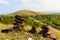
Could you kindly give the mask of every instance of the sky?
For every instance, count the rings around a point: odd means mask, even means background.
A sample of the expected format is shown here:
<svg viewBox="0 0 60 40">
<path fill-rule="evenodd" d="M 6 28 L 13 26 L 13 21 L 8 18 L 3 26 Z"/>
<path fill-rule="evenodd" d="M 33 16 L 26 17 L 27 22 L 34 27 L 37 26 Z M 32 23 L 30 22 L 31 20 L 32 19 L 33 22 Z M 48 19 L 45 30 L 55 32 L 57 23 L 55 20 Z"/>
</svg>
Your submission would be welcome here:
<svg viewBox="0 0 60 40">
<path fill-rule="evenodd" d="M 0 14 L 6 14 L 14 12 L 20 10 L 29 10 L 38 11 L 51 12 L 60 12 L 60 0 L 0 0 Z"/>
</svg>

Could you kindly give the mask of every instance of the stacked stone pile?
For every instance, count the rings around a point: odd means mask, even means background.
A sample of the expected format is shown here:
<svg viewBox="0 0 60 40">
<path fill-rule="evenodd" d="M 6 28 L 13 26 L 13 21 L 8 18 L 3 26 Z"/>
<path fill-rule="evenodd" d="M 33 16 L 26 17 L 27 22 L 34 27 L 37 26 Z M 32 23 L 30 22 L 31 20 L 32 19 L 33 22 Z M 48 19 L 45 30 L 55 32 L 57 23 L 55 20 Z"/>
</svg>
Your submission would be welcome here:
<svg viewBox="0 0 60 40">
<path fill-rule="evenodd" d="M 13 29 L 18 30 L 22 29 L 24 24 L 25 19 L 21 16 L 20 15 L 16 15 L 15 18 L 15 23 L 12 24 L 14 25 Z"/>
<path fill-rule="evenodd" d="M 37 33 L 36 30 L 36 26 L 33 26 L 31 30 L 27 31 L 30 33 L 36 34 Z"/>
<path fill-rule="evenodd" d="M 49 30 L 49 27 L 48 29 L 47 25 L 42 25 L 42 30 L 38 33 L 40 34 L 44 37 L 42 38 L 49 38 L 53 40 L 57 40 L 54 36 L 53 38 L 49 32 L 48 34 Z"/>
</svg>

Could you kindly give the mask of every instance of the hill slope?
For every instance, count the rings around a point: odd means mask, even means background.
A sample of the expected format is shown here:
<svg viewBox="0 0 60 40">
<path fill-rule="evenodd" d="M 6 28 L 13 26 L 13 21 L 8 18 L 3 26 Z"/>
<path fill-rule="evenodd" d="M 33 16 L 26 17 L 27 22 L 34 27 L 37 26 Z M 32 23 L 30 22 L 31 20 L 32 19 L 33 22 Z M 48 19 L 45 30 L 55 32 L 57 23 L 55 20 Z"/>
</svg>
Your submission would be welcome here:
<svg viewBox="0 0 60 40">
<path fill-rule="evenodd" d="M 47 14 L 44 12 L 36 12 L 28 10 L 20 10 L 22 11 L 18 11 L 7 15 L 18 15 L 16 14 L 21 15 L 32 16 L 44 14 Z"/>
</svg>

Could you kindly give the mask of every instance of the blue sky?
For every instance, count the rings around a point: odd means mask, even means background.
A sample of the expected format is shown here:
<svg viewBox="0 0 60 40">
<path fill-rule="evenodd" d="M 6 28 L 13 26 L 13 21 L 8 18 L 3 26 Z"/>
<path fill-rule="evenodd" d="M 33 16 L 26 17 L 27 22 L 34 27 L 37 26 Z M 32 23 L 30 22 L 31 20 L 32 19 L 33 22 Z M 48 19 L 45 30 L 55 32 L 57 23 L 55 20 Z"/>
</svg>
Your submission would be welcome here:
<svg viewBox="0 0 60 40">
<path fill-rule="evenodd" d="M 14 12 L 20 10 L 25 10 L 23 9 L 29 10 L 38 11 L 42 11 L 46 12 L 44 11 L 49 12 L 60 12 L 60 0 L 0 0 L 0 14 L 4 14 Z"/>
</svg>

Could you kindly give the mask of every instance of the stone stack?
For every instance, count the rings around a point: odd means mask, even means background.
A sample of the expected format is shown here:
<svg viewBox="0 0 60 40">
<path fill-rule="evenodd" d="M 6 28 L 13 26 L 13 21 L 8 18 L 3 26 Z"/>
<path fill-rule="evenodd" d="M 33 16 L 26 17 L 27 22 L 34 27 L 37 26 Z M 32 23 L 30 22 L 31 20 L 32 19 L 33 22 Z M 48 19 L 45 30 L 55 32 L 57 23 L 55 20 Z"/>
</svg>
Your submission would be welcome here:
<svg viewBox="0 0 60 40">
<path fill-rule="evenodd" d="M 48 34 L 49 30 L 49 27 L 48 29 L 47 25 L 42 25 L 42 30 L 38 33 L 40 34 L 44 37 L 42 38 L 49 38 L 53 40 L 57 40 L 54 36 L 53 38 L 49 32 Z"/>
<path fill-rule="evenodd" d="M 27 31 L 30 33 L 36 34 L 37 33 L 36 30 L 36 26 L 33 26 L 31 30 Z"/>
<path fill-rule="evenodd" d="M 18 30 L 23 29 L 24 22 L 25 20 L 22 16 L 18 15 L 16 15 L 15 18 L 15 23 L 13 23 L 14 27 L 13 28 L 14 30 Z"/>
<path fill-rule="evenodd" d="M 47 37 L 48 35 L 49 29 L 46 25 L 42 25 L 42 29 L 41 32 L 38 33 L 40 34 L 44 37 Z"/>
</svg>

